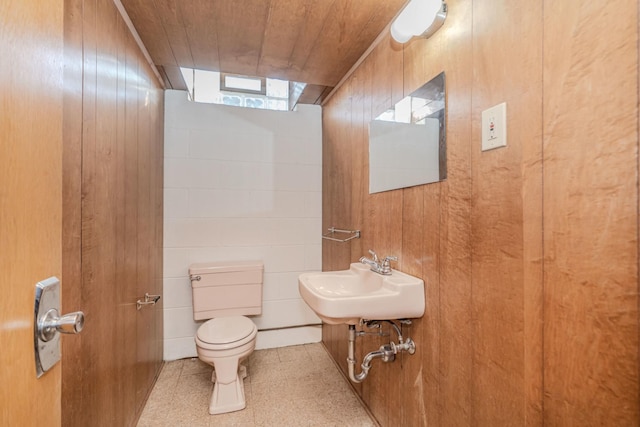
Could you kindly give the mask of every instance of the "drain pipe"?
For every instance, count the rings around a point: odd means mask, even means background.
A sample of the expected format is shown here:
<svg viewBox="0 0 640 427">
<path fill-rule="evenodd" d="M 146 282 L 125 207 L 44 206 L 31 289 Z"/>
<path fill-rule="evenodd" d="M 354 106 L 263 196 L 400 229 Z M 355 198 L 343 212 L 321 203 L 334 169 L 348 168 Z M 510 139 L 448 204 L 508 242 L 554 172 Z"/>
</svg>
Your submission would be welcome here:
<svg viewBox="0 0 640 427">
<path fill-rule="evenodd" d="M 355 325 L 349 325 L 349 341 L 348 356 L 347 360 L 348 364 L 348 372 L 351 380 L 356 383 L 361 383 L 368 375 L 371 365 L 371 361 L 376 358 L 381 358 L 385 362 L 393 361 L 396 358 L 390 346 L 383 346 L 377 351 L 371 352 L 366 355 L 361 366 L 362 372 L 356 375 L 355 370 L 356 359 L 355 358 L 355 348 L 356 332 Z M 389 347 L 386 350 L 385 347 Z"/>
<path fill-rule="evenodd" d="M 381 346 L 379 350 L 368 353 L 364 358 L 361 367 L 362 371 L 359 374 L 355 374 L 355 366 L 356 362 L 355 355 L 355 350 L 356 330 L 355 325 L 349 325 L 349 342 L 347 364 L 348 362 L 348 373 L 351 380 L 356 383 L 361 383 L 366 378 L 371 367 L 371 363 L 374 359 L 379 358 L 384 362 L 391 362 L 395 360 L 395 355 L 400 348 L 393 343 Z M 410 340 L 412 345 L 414 343 Z"/>
</svg>

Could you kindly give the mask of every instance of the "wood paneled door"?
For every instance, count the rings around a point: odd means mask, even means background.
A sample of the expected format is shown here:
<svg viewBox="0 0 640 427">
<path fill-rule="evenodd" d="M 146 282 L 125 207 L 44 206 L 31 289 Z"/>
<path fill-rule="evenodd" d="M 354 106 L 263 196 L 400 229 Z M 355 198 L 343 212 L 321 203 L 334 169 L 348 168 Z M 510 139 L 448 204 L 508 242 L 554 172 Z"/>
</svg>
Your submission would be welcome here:
<svg viewBox="0 0 640 427">
<path fill-rule="evenodd" d="M 62 3 L 31 0 L 3 0 L 0 4 L 0 57 L 3 61 L 0 69 L 0 358 L 0 426 L 60 425 L 60 363 L 40 377 L 36 378 L 33 335 L 35 284 L 51 276 L 61 277 L 61 269 L 62 115 L 62 60 L 63 50 Z"/>
<path fill-rule="evenodd" d="M 65 56 L 63 228 L 63 275 L 70 291 L 63 294 L 63 305 L 69 309 L 81 307 L 87 317 L 82 339 L 64 342 L 62 387 L 65 398 L 62 405 L 62 421 L 64 426 L 129 426 L 135 424 L 162 364 L 162 303 L 137 310 L 136 301 L 148 294 L 162 294 L 162 234 L 163 90 L 112 0 L 66 0 L 65 5 Z"/>
</svg>

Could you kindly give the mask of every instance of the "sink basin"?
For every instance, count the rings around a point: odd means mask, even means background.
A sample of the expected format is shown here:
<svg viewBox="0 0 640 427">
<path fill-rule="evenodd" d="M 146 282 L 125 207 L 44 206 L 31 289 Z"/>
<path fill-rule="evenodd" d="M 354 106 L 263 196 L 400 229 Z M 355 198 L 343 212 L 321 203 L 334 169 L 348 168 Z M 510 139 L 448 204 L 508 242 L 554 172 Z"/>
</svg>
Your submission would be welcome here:
<svg viewBox="0 0 640 427">
<path fill-rule="evenodd" d="M 304 273 L 299 276 L 299 291 L 303 299 L 307 304 L 326 324 L 358 324 L 360 319 L 375 320 L 385 320 L 422 317 L 425 309 L 424 283 L 421 279 L 393 269 L 391 275 L 381 275 L 370 270 L 369 266 L 358 262 L 351 264 L 349 270 L 322 272 L 312 272 Z"/>
</svg>

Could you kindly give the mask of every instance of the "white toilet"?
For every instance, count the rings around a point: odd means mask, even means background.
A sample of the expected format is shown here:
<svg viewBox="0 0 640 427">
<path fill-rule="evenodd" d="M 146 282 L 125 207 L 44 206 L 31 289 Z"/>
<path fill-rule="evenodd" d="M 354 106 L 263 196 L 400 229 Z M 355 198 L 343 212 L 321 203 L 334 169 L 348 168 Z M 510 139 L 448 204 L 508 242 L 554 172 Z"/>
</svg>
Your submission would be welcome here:
<svg viewBox="0 0 640 427">
<path fill-rule="evenodd" d="M 263 263 L 259 261 L 240 261 L 234 262 L 192 264 L 189 269 L 193 298 L 194 320 L 208 320 L 198 328 L 195 339 L 199 359 L 215 367 L 212 379 L 215 383 L 209 407 L 209 414 L 218 414 L 241 410 L 246 406 L 243 380 L 246 376 L 246 368 L 239 363 L 251 354 L 255 347 L 257 328 L 251 319 L 243 316 L 261 314 L 262 302 Z"/>
</svg>

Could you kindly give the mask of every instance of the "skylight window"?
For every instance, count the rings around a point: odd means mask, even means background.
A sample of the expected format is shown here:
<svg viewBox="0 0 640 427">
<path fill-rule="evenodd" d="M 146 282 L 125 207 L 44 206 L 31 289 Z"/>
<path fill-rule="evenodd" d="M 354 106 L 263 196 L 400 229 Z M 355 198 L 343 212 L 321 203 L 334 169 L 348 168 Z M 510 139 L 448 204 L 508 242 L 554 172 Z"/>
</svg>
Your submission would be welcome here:
<svg viewBox="0 0 640 427">
<path fill-rule="evenodd" d="M 265 88 L 264 79 L 226 74 L 222 74 L 221 89 L 228 91 L 248 92 L 260 94 L 265 94 Z"/>
<path fill-rule="evenodd" d="M 288 111 L 289 107 L 289 100 L 290 82 L 283 80 L 238 75 L 185 68 L 180 68 L 188 88 L 189 96 L 192 101 L 206 103 L 212 103 L 244 107 Z M 292 83 L 295 92 L 300 92 L 305 84 Z"/>
</svg>

